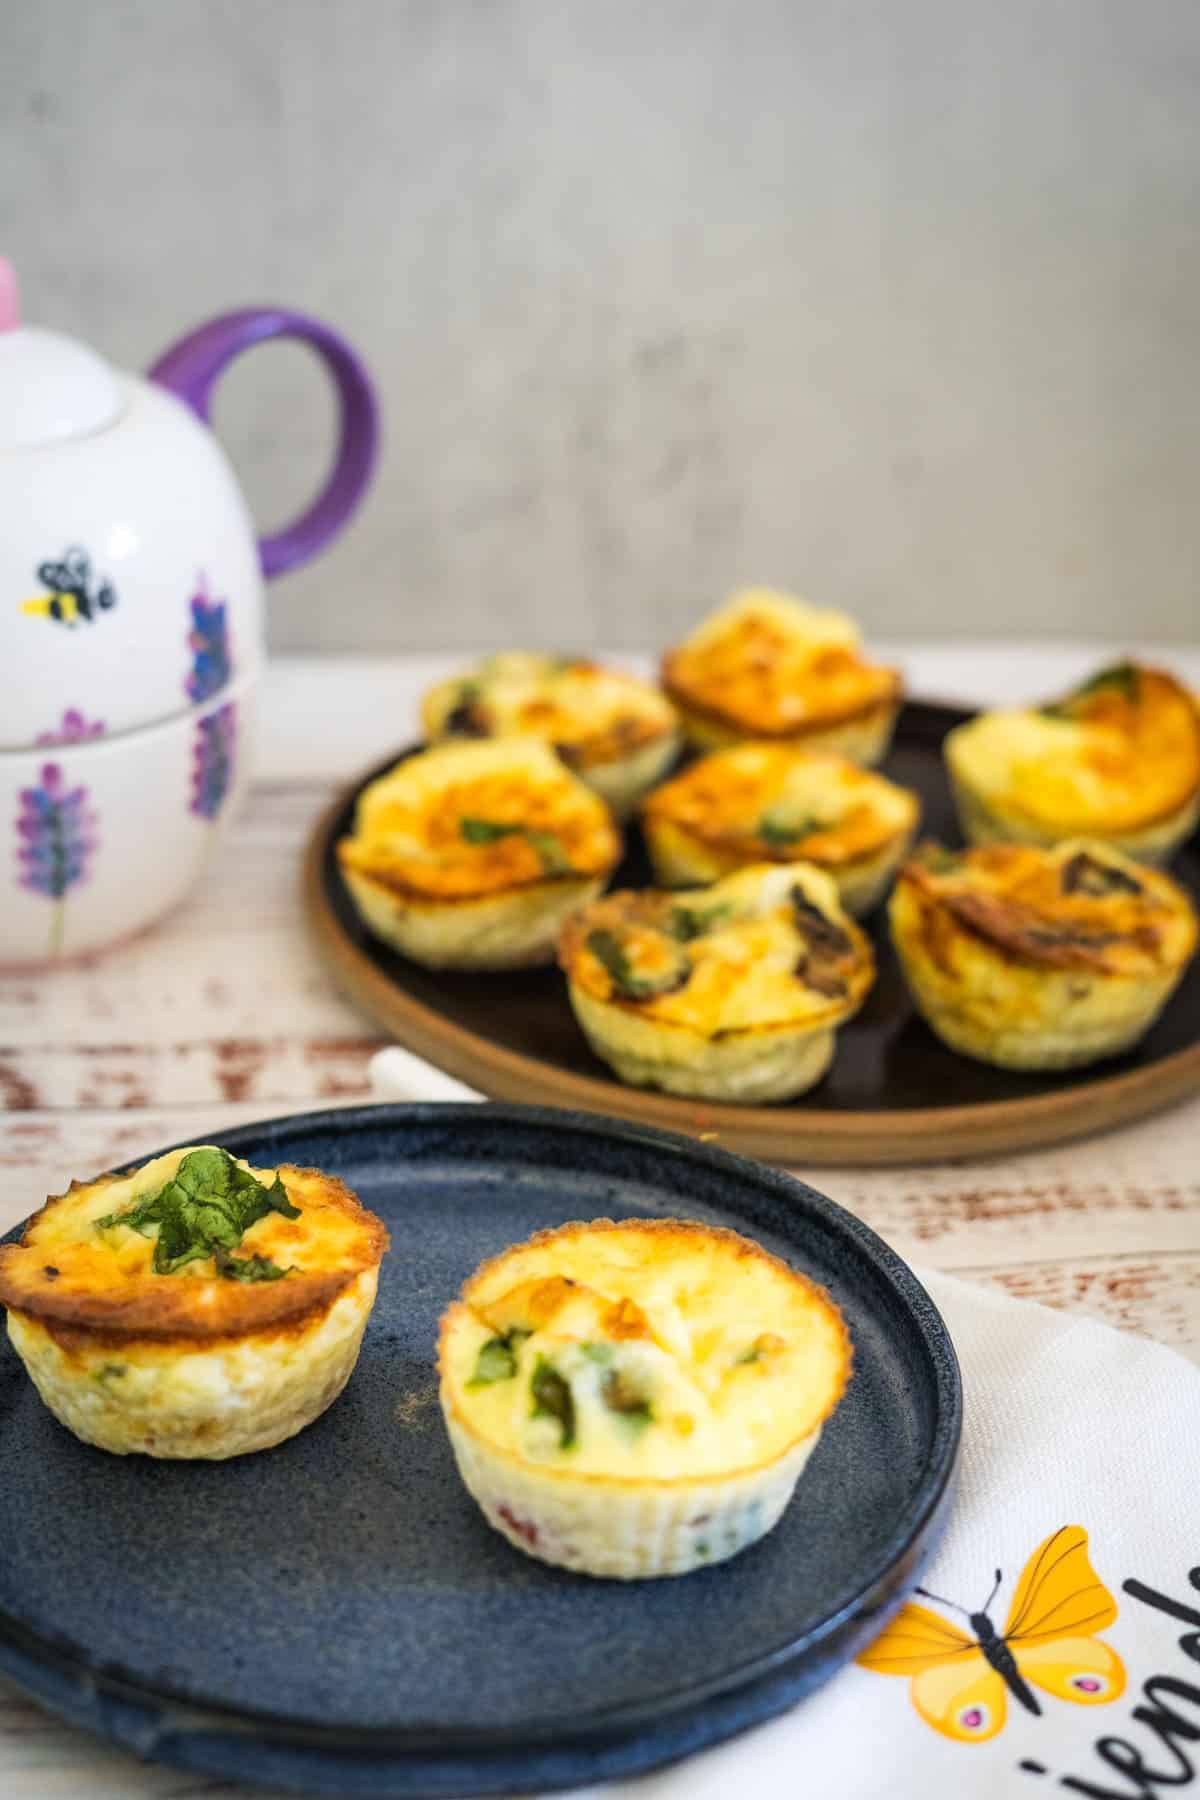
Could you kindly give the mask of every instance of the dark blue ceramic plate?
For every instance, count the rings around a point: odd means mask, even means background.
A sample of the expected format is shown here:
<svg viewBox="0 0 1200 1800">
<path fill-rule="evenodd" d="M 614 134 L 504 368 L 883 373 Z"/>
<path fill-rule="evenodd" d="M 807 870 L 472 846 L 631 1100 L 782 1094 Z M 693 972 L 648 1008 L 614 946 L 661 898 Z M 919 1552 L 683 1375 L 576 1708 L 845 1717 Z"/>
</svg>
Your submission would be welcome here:
<svg viewBox="0 0 1200 1800">
<path fill-rule="evenodd" d="M 698 1143 L 598 1117 L 503 1106 L 394 1106 L 310 1114 L 229 1131 L 220 1141 L 256 1162 L 318 1165 L 345 1178 L 388 1225 L 393 1240 L 358 1368 L 341 1400 L 304 1434 L 272 1451 L 217 1465 L 119 1459 L 77 1443 L 44 1409 L 6 1341 L 0 1359 L 0 1668 L 56 1711 L 133 1749 L 199 1773 L 344 1795 L 442 1796 L 553 1789 L 642 1771 L 722 1739 L 791 1705 L 857 1651 L 912 1583 L 944 1520 L 961 1424 L 956 1357 L 937 1311 L 908 1269 L 861 1223 L 798 1181 Z M 671 1215 L 739 1228 L 828 1287 L 846 1316 L 855 1344 L 855 1375 L 778 1529 L 732 1562 L 682 1578 L 630 1584 L 591 1581 L 526 1560 L 488 1528 L 456 1477 L 436 1400 L 433 1352 L 437 1315 L 476 1263 L 537 1229 L 579 1218 Z"/>
</svg>

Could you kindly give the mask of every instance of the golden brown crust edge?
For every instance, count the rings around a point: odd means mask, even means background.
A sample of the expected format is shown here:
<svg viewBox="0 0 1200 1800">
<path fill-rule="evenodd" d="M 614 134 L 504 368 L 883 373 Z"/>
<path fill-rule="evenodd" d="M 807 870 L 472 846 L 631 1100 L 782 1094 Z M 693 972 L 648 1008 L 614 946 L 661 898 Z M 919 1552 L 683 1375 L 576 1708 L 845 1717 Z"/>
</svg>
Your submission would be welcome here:
<svg viewBox="0 0 1200 1800">
<path fill-rule="evenodd" d="M 201 1287 L 212 1298 L 198 1306 L 197 1279 L 175 1281 L 171 1276 L 147 1276 L 145 1286 L 127 1287 L 123 1293 L 77 1292 L 43 1271 L 53 1265 L 29 1256 L 31 1231 L 51 1209 L 81 1189 L 97 1189 L 125 1178 L 111 1173 L 88 1183 L 73 1182 L 66 1195 L 51 1196 L 27 1223 L 20 1243 L 0 1247 L 0 1305 L 35 1318 L 66 1336 L 101 1333 L 106 1339 L 146 1339 L 161 1344 L 176 1340 L 204 1344 L 279 1327 L 298 1326 L 325 1309 L 365 1270 L 377 1266 L 390 1245 L 387 1229 L 343 1182 L 318 1170 L 280 1164 L 279 1171 L 289 1189 L 317 1182 L 324 1198 L 362 1226 L 362 1239 L 352 1260 L 334 1272 L 300 1271 L 279 1280 L 251 1285 L 213 1278 Z"/>
<path fill-rule="evenodd" d="M 689 687 L 675 678 L 673 671 L 677 650 L 667 650 L 660 659 L 660 687 L 682 715 L 690 714 L 744 737 L 769 742 L 791 742 L 817 736 L 834 728 L 883 716 L 898 708 L 904 699 L 903 679 L 899 671 L 876 664 L 864 665 L 890 677 L 890 687 L 884 695 L 874 695 L 864 703 L 847 705 L 784 727 L 746 718 L 744 712 L 725 711 L 708 700 L 700 700 Z"/>
<path fill-rule="evenodd" d="M 595 675 L 629 688 L 643 707 L 647 700 L 661 704 L 670 716 L 650 716 L 649 709 L 627 714 L 576 739 L 564 741 L 555 738 L 554 733 L 536 724 L 523 723 L 520 731 L 549 741 L 567 767 L 582 775 L 595 768 L 622 761 L 678 732 L 678 724 L 659 685 L 622 669 L 616 669 L 588 657 L 571 658 L 570 674 L 582 676 Z M 446 742 L 459 735 L 491 741 L 506 735 L 490 713 L 486 685 L 479 699 L 467 703 L 465 710 L 474 726 L 461 733 L 446 732 L 445 721 L 451 709 L 438 704 L 465 681 L 478 680 L 480 671 L 477 666 L 428 688 L 420 702 L 421 724 L 429 742 Z"/>
<path fill-rule="evenodd" d="M 584 884 L 609 877 L 620 861 L 622 853 L 621 842 L 614 829 L 615 847 L 601 866 L 586 870 L 573 868 L 552 874 L 541 873 L 528 879 L 513 879 L 502 884 L 482 885 L 465 892 L 440 893 L 407 882 L 399 866 L 382 856 L 374 860 L 357 850 L 357 840 L 343 837 L 335 847 L 340 869 L 349 871 L 390 899 L 401 900 L 412 909 L 436 916 L 461 908 L 517 897 L 524 899 L 538 893 L 559 894 L 569 883 Z M 356 845 L 355 849 L 343 855 L 343 846 Z"/>
<path fill-rule="evenodd" d="M 918 898 L 927 938 L 937 920 L 942 928 L 957 929 L 998 956 L 1037 969 L 1073 969 L 1127 979 L 1143 979 L 1149 973 L 1175 965 L 1160 960 L 1149 968 L 1125 968 L 1114 963 L 1110 946 L 1124 943 L 1139 949 L 1152 958 L 1155 946 L 1145 939 L 1144 928 L 1092 938 L 1082 929 L 1078 938 L 1048 939 L 1041 916 L 1019 901 L 1001 893 L 949 892 L 940 887 L 918 860 L 907 862 L 897 874 L 897 893 L 909 888 Z M 1139 878 L 1145 882 L 1157 874 L 1156 886 L 1164 882 L 1185 902 L 1187 897 L 1170 878 L 1155 871 L 1140 871 Z M 1194 950 L 1196 934 L 1193 928 L 1185 963 Z M 1009 846 L 988 846 L 991 855 L 1002 854 Z M 932 939 L 928 947 L 935 962 L 940 960 Z M 1023 846 L 1013 846 L 1014 857 L 1025 853 Z"/>
<path fill-rule="evenodd" d="M 914 831 L 919 818 L 920 801 L 907 789 L 899 789 L 912 801 L 904 824 L 881 832 L 869 846 L 847 855 L 809 849 L 803 839 L 787 845 L 773 845 L 750 832 L 690 819 L 684 822 L 660 801 L 661 789 L 653 791 L 640 808 L 643 830 L 665 825 L 697 849 L 739 859 L 739 867 L 753 860 L 782 867 L 792 863 L 809 863 L 836 875 L 846 875 L 877 860 L 904 843 Z M 810 834 L 824 838 L 837 838 L 837 825 Z"/>
</svg>

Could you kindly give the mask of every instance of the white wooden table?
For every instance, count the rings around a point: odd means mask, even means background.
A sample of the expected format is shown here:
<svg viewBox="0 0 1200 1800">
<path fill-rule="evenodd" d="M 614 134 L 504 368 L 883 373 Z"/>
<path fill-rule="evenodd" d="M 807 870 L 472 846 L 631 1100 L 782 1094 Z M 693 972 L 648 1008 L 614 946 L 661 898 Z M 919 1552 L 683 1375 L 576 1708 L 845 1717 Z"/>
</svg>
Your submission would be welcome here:
<svg viewBox="0 0 1200 1800">
<path fill-rule="evenodd" d="M 340 783 L 414 734 L 415 698 L 422 686 L 456 666 L 452 660 L 281 660 L 266 678 L 257 785 L 219 863 L 183 908 L 151 933 L 99 959 L 46 976 L 0 976 L 0 1230 L 14 1223 L 68 1184 L 182 1138 L 212 1138 L 236 1122 L 367 1098 L 366 1067 L 380 1037 L 334 993 L 306 940 L 298 900 L 300 854 L 307 832 Z M 1200 1103 L 1199 1099 L 1135 1126 L 1086 1142 L 989 1161 L 891 1170 L 820 1169 L 813 1182 L 868 1221 L 905 1256 L 1167 1342 L 1200 1362 Z M 145 1765 L 54 1722 L 0 1681 L 0 1796 L 14 1800 L 141 1800 L 242 1791 Z M 1095 666 L 1106 653 L 1097 646 L 1040 646 L 1035 650 L 993 646 L 895 648 L 915 694 L 982 705 L 1046 694 Z M 1200 652 L 1152 651 L 1200 687 Z"/>
</svg>

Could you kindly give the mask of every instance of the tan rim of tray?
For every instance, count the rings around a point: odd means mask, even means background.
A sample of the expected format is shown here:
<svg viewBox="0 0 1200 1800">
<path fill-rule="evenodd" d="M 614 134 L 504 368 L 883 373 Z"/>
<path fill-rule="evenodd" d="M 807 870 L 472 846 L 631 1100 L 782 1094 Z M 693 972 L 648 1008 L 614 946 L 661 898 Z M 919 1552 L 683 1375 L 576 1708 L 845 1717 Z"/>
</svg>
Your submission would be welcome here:
<svg viewBox="0 0 1200 1800">
<path fill-rule="evenodd" d="M 731 1150 L 783 1165 L 899 1165 L 987 1155 L 1045 1145 L 1101 1131 L 1149 1115 L 1200 1089 L 1200 1042 L 1135 1069 L 1025 1098 L 916 1109 L 866 1111 L 824 1110 L 805 1103 L 769 1108 L 692 1101 L 572 1072 L 512 1050 L 460 1025 L 398 988 L 346 931 L 331 906 L 322 874 L 331 833 L 360 782 L 354 782 L 321 815 L 310 838 L 302 871 L 304 910 L 321 957 L 341 992 L 406 1048 L 492 1099 L 572 1108 L 636 1121 L 713 1141 Z"/>
</svg>

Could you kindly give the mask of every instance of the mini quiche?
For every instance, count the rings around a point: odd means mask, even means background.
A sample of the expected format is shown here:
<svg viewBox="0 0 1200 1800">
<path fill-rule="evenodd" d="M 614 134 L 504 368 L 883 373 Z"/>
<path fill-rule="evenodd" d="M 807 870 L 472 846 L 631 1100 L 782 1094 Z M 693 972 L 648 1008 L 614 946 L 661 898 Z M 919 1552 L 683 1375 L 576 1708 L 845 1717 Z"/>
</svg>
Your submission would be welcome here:
<svg viewBox="0 0 1200 1800">
<path fill-rule="evenodd" d="M 1070 840 L 1051 849 L 1002 843 L 955 854 L 928 844 L 901 870 L 889 909 L 892 935 L 913 999 L 930 1026 L 952 1049 L 1000 1066 L 1036 1070 L 1066 1069 L 1119 1053 L 1141 1038 L 1170 997 L 1197 945 L 1197 918 L 1187 896 L 1171 879 L 1094 840 Z"/>
<path fill-rule="evenodd" d="M 866 913 L 880 899 L 912 839 L 920 812 L 917 796 L 846 759 L 775 744 L 747 743 L 707 755 L 653 792 L 642 805 L 642 827 L 658 881 L 667 886 L 708 882 L 750 863 L 805 861 L 824 869 L 834 878 L 842 906 L 855 917 Z"/>
<path fill-rule="evenodd" d="M 460 1474 L 491 1526 L 531 1556 L 592 1575 L 627 1579 L 680 1574 L 730 1557 L 762 1537 L 778 1520 L 850 1376 L 851 1344 L 841 1315 L 824 1291 L 737 1233 L 677 1220 L 599 1221 L 541 1233 L 480 1267 L 442 1318 L 439 1355 L 441 1404 Z"/>
<path fill-rule="evenodd" d="M 654 889 L 616 892 L 571 917 L 558 947 L 573 1010 L 594 1051 L 627 1083 L 713 1100 L 768 1102 L 798 1095 L 819 1081 L 833 1057 L 835 1029 L 858 1010 L 875 976 L 870 942 L 842 910 L 832 878 L 807 864 L 786 868 L 755 865 L 707 887 L 670 893 Z"/>
<path fill-rule="evenodd" d="M 868 663 L 861 654 L 859 632 L 850 617 L 765 590 L 746 590 L 708 618 L 686 642 L 664 654 L 661 683 L 679 711 L 687 736 L 700 749 L 720 748 L 747 739 L 763 739 L 843 754 L 859 764 L 872 765 L 885 755 L 900 702 L 901 682 L 897 671 Z"/>
<path fill-rule="evenodd" d="M 290 1167 L 254 1169 L 218 1147 L 200 1146 L 167 1152 L 129 1175 L 107 1175 L 52 1199 L 28 1222 L 21 1243 L 0 1246 L 0 1301 L 8 1310 L 8 1334 L 48 1409 L 80 1439 L 113 1453 L 218 1460 L 274 1446 L 306 1427 L 336 1399 L 354 1369 L 388 1239 L 385 1228 L 342 1183 L 317 1171 Z"/>
<path fill-rule="evenodd" d="M 359 798 L 353 835 L 338 843 L 340 872 L 369 930 L 416 961 L 432 967 L 503 969 L 551 961 L 561 924 L 575 908 L 600 894 L 621 853 L 621 841 L 607 806 L 537 738 L 450 743 L 413 755 L 365 788 Z"/>
<path fill-rule="evenodd" d="M 1102 840 L 1145 862 L 1164 862 L 1200 819 L 1200 712 L 1192 695 L 1167 672 L 1124 662 L 1104 670 L 1063 698 L 1038 708 L 985 713 L 948 734 L 945 755 L 965 834 L 971 842 L 1008 841 L 1053 844 L 1066 837 L 1085 835 Z"/>
<path fill-rule="evenodd" d="M 619 818 L 629 815 L 641 795 L 663 776 L 679 749 L 679 731 L 673 707 L 655 686 L 587 660 L 516 651 L 493 655 L 463 675 L 437 685 L 424 696 L 420 711 L 427 738 L 531 736 L 549 741 L 565 763 L 605 799 Z"/>
</svg>

